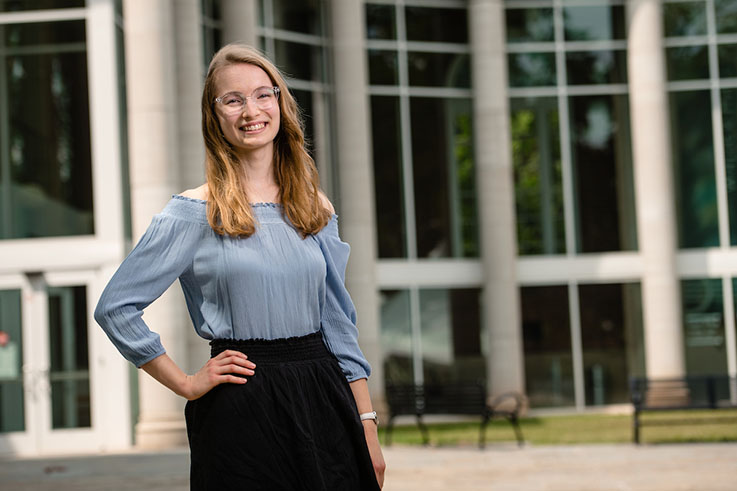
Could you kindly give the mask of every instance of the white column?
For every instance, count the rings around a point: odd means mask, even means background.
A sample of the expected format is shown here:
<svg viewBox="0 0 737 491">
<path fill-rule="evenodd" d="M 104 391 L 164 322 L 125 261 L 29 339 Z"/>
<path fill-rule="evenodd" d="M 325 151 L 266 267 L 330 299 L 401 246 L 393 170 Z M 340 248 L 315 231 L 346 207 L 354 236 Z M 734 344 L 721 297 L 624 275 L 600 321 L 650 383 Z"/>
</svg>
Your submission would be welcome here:
<svg viewBox="0 0 737 491">
<path fill-rule="evenodd" d="M 177 137 L 179 153 L 180 183 L 182 190 L 198 187 L 205 182 L 205 152 L 201 129 L 201 98 L 204 80 L 202 26 L 200 0 L 178 0 L 174 2 L 175 16 L 176 85 L 177 103 Z M 194 332 L 187 309 L 182 307 L 180 315 L 182 329 L 186 329 L 186 362 L 182 360 L 182 369 L 189 373 L 193 373 L 200 369 L 209 359 L 209 345 Z"/>
<path fill-rule="evenodd" d="M 239 41 L 257 47 L 257 34 L 256 30 L 258 25 L 257 9 L 256 0 L 222 0 L 221 7 L 223 27 L 223 44 Z"/>
<path fill-rule="evenodd" d="M 129 133 L 132 220 L 134 237 L 139 238 L 150 223 L 152 217 L 161 210 L 172 194 L 181 191 L 179 156 L 176 66 L 175 61 L 174 3 L 170 0 L 125 0 L 124 5 Z M 186 443 L 183 415 L 184 401 L 140 370 L 139 375 L 140 417 L 136 429 L 136 444 L 146 448 L 163 448 Z M 181 306 L 183 301 L 178 289 L 171 289 L 146 310 L 144 319 L 153 330 L 159 333 L 169 356 L 181 364 L 186 360 L 186 346 L 181 323 Z"/>
<path fill-rule="evenodd" d="M 680 287 L 676 269 L 677 231 L 675 204 L 672 177 L 669 119 L 662 27 L 661 0 L 631 0 L 627 5 L 628 27 L 628 65 L 635 186 L 639 244 L 644 266 L 642 284 L 646 369 L 648 377 L 669 377 L 683 375 L 685 370 Z"/>
<path fill-rule="evenodd" d="M 346 282 L 357 310 L 361 347 L 373 370 L 369 385 L 374 404 L 381 407 L 383 396 L 383 372 L 380 342 L 380 328 L 377 287 L 375 275 L 376 243 L 372 157 L 370 141 L 370 119 L 367 91 L 367 71 L 364 41 L 365 31 L 363 4 L 362 0 L 332 0 L 331 5 L 331 19 L 333 59 L 335 90 L 335 159 L 339 163 L 338 184 L 340 195 L 340 227 L 342 238 L 351 245 L 351 255 L 346 277 Z"/>
<path fill-rule="evenodd" d="M 474 95 L 474 139 L 480 228 L 481 250 L 485 281 L 482 300 L 485 326 L 489 337 L 488 379 L 491 395 L 511 390 L 524 392 L 524 372 L 519 293 L 516 272 L 516 232 L 513 169 L 511 154 L 511 140 L 507 86 L 507 71 L 505 45 L 504 7 L 502 0 L 470 0 L 469 5 L 469 17 Z"/>
</svg>

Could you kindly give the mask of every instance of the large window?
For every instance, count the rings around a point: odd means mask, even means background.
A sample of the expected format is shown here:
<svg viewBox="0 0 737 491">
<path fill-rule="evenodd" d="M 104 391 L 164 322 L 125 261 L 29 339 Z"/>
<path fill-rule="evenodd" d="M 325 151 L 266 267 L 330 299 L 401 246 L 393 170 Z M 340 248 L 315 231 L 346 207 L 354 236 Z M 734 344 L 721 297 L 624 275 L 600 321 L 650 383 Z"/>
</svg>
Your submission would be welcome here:
<svg viewBox="0 0 737 491">
<path fill-rule="evenodd" d="M 379 258 L 465 258 L 478 256 L 478 233 L 472 139 L 472 111 L 470 84 L 470 67 L 466 10 L 453 6 L 434 8 L 399 3 L 395 5 L 366 3 L 368 61 L 372 116 L 374 171 Z"/>
<path fill-rule="evenodd" d="M 283 72 L 286 76 L 292 93 L 300 107 L 305 124 L 305 133 L 308 149 L 318 165 L 323 186 L 335 202 L 339 197 L 336 193 L 332 193 L 334 174 L 332 166 L 329 138 L 330 98 L 330 87 L 326 57 L 328 41 L 326 37 L 326 6 L 323 0 L 309 0 L 298 2 L 283 0 L 259 0 L 259 40 L 262 48 Z"/>
<path fill-rule="evenodd" d="M 398 384 L 434 385 L 467 382 L 486 381 L 486 365 L 482 343 L 483 337 L 481 323 L 480 290 L 475 288 L 452 289 L 426 288 L 424 289 L 386 290 L 381 291 L 381 314 L 382 326 L 381 335 L 386 383 Z"/>
<path fill-rule="evenodd" d="M 593 406 L 629 402 L 628 377 L 645 375 L 644 350 L 640 287 L 638 283 L 619 283 L 615 284 L 581 284 L 576 287 L 565 285 L 522 287 L 521 294 L 526 383 L 527 393 L 532 407 L 546 407 L 582 405 Z"/>
<path fill-rule="evenodd" d="M 11 239 L 58 236 L 94 234 L 86 41 L 85 24 L 83 20 L 0 25 L 0 239 Z M 13 10 L 14 2 L 2 2 L 3 7 Z"/>
<path fill-rule="evenodd" d="M 637 247 L 627 87 L 624 5 L 620 2 L 583 1 L 569 6 L 547 1 L 535 2 L 533 7 L 526 2 L 507 0 L 506 22 L 513 159 L 515 171 L 518 247 L 520 255 L 582 253 L 633 250 Z"/>
<path fill-rule="evenodd" d="M 737 39 L 737 4 L 732 0 L 696 0 L 685 2 L 666 1 L 663 7 L 665 42 L 665 52 L 670 100 L 671 134 L 680 248 L 693 248 L 737 245 L 737 142 L 735 134 L 737 127 Z"/>
</svg>

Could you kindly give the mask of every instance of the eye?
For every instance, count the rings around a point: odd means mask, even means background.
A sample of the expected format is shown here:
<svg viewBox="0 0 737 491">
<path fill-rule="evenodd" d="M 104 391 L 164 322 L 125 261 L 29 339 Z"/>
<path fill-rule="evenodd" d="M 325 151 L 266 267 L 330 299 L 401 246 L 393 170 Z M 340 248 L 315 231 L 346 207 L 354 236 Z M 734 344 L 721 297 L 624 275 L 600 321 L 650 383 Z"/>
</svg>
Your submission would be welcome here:
<svg viewBox="0 0 737 491">
<path fill-rule="evenodd" d="M 259 99 L 268 99 L 272 97 L 273 97 L 273 91 L 270 89 L 261 89 L 263 90 L 259 90 L 256 94 L 256 98 Z"/>
<path fill-rule="evenodd" d="M 242 106 L 244 101 L 243 97 L 237 94 L 228 94 L 222 98 L 222 101 L 224 105 Z"/>
</svg>

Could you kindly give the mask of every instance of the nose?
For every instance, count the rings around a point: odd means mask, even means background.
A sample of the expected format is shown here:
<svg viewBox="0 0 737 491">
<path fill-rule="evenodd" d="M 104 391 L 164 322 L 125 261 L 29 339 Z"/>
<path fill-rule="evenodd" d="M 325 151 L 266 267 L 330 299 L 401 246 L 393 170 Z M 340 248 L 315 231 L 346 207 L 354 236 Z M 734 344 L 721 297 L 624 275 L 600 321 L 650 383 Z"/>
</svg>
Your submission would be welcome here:
<svg viewBox="0 0 737 491">
<path fill-rule="evenodd" d="M 255 102 L 250 97 L 246 97 L 242 110 L 242 114 L 246 115 L 246 116 L 259 113 L 260 109 Z"/>
</svg>

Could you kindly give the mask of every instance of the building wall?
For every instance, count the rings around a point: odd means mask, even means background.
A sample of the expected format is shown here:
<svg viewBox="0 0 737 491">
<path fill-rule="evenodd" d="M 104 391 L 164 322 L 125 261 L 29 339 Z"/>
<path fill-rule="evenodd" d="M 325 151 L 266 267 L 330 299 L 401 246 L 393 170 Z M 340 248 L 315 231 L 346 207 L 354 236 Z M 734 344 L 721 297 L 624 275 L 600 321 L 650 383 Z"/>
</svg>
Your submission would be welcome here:
<svg viewBox="0 0 737 491">
<path fill-rule="evenodd" d="M 203 178 L 198 109 L 199 91 L 209 57 L 222 43 L 240 39 L 257 44 L 284 70 L 305 116 L 305 130 L 326 191 L 341 215 L 341 234 L 354 248 L 346 279 L 358 309 L 362 348 L 374 367 L 370 391 L 381 409 L 385 383 L 429 384 L 485 379 L 492 393 L 512 389 L 526 392 L 532 407 L 584 408 L 628 402 L 627 378 L 690 373 L 737 373 L 734 294 L 737 275 L 737 146 L 735 140 L 737 9 L 731 0 L 662 1 L 458 0 L 234 1 L 49 0 L 37 3 L 5 2 L 0 9 L 0 224 L 0 329 L 10 334 L 11 344 L 0 348 L 0 452 L 22 454 L 141 445 L 153 447 L 184 443 L 182 401 L 144 376 L 128 391 L 130 370 L 91 319 L 91 311 L 109 276 L 170 194 L 197 185 Z M 177 286 L 145 314 L 180 365 L 195 371 L 207 357 L 206 345 L 192 334 Z M 76 447 L 65 446 L 71 429 Z"/>
</svg>

